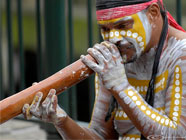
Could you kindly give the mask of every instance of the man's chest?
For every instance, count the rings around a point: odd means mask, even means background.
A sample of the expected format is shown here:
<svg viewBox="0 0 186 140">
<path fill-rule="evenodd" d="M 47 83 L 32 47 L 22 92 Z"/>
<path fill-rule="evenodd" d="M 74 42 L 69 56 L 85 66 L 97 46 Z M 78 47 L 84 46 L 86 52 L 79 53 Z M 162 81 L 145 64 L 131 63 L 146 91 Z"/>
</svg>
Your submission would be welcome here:
<svg viewBox="0 0 186 140">
<path fill-rule="evenodd" d="M 136 74 L 136 78 L 132 78 L 128 77 L 128 80 L 130 84 L 131 85 L 143 96 L 145 96 L 147 91 L 150 79 L 144 79 L 146 78 L 141 79 L 137 77 L 137 76 Z M 169 74 L 168 70 L 166 70 L 156 77 L 154 92 L 156 94 L 166 89 L 167 85 L 168 82 L 167 82 Z M 144 75 L 144 77 L 148 77 L 146 76 Z"/>
<path fill-rule="evenodd" d="M 163 113 L 161 114 L 165 114 L 165 97 L 167 90 L 168 82 L 169 76 L 170 78 L 169 71 L 167 70 L 163 71 L 156 77 L 156 79 L 154 93 L 155 94 L 154 99 L 154 108 L 159 111 Z M 133 124 L 128 117 L 126 113 L 125 113 L 120 105 L 119 104 L 117 110 L 116 108 L 115 119 L 115 125 L 117 129 L 117 131 L 121 134 L 122 134 L 126 131 L 130 130 L 136 132 L 133 134 L 138 134 L 138 130 L 135 128 Z M 130 84 L 131 85 L 135 88 L 142 97 L 145 98 L 147 92 L 148 86 L 150 79 L 146 79 L 144 78 L 140 79 L 139 77 L 134 78 L 134 73 L 132 73 L 133 77 L 132 78 L 128 77 L 128 80 Z M 122 127 L 124 126 L 128 125 L 127 126 L 128 129 Z M 144 74 L 144 77 L 148 77 L 148 76 Z M 141 76 L 143 76 L 142 74 Z"/>
</svg>

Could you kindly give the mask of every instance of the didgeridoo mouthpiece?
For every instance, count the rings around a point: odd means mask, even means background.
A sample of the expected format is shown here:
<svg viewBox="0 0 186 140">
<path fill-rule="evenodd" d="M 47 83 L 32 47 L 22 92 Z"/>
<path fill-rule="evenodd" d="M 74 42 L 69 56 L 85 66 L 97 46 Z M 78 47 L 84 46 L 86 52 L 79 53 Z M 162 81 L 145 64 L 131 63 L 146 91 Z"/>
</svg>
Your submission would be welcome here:
<svg viewBox="0 0 186 140">
<path fill-rule="evenodd" d="M 41 92 L 43 92 L 43 99 L 45 99 L 50 89 L 55 89 L 57 93 L 58 94 L 62 92 L 70 87 L 75 84 L 85 79 L 94 72 L 92 70 L 82 63 L 80 59 L 56 73 L 46 79 L 45 79 L 37 84 L 25 89 L 25 90 L 19 92 L 1 101 L 0 102 L 0 124 L 1 124 L 7 121 L 12 118 L 13 118 L 22 113 L 22 108 L 26 103 L 31 104 L 34 97 L 36 93 Z M 90 55 L 85 56 L 94 61 L 95 61 Z"/>
</svg>

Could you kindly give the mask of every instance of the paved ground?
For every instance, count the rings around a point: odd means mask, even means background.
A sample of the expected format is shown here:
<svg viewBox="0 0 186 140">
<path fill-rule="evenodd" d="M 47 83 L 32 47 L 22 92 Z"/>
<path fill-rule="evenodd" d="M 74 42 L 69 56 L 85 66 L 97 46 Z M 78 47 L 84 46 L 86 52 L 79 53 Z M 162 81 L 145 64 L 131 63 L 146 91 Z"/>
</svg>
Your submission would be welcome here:
<svg viewBox="0 0 186 140">
<path fill-rule="evenodd" d="M 0 140 L 61 140 L 61 138 L 60 136 L 53 125 L 52 124 L 44 123 L 36 123 L 36 120 L 32 120 L 35 122 L 20 120 L 20 118 L 18 119 L 13 119 L 6 122 L 1 125 L 0 126 Z M 88 123 L 82 122 L 77 122 L 80 126 L 84 127 L 88 127 Z"/>
<path fill-rule="evenodd" d="M 13 119 L 1 125 L 0 126 L 0 140 L 46 140 L 47 138 L 46 132 L 42 129 L 40 128 L 39 124 L 31 122 L 26 121 L 18 120 Z"/>
</svg>

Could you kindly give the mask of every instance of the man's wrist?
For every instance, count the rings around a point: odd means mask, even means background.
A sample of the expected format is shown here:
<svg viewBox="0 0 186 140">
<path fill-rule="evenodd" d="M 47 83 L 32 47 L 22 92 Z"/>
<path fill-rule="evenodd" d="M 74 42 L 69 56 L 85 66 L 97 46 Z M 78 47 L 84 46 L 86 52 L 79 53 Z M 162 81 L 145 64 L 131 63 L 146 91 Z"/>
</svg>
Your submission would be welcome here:
<svg viewBox="0 0 186 140">
<path fill-rule="evenodd" d="M 61 127 L 65 125 L 66 125 L 67 120 L 68 122 L 69 116 L 67 115 L 63 117 L 57 117 L 56 120 L 55 119 L 53 123 L 55 127 Z"/>
<path fill-rule="evenodd" d="M 128 83 L 124 83 L 122 84 L 121 84 L 112 88 L 111 91 L 111 92 L 113 95 L 114 97 L 116 93 L 118 96 L 120 92 L 124 91 L 130 87 L 131 85 Z"/>
<path fill-rule="evenodd" d="M 113 86 L 113 90 L 117 92 L 118 93 L 125 90 L 126 89 L 131 85 L 127 82 L 124 82 L 120 84 L 114 87 Z"/>
</svg>

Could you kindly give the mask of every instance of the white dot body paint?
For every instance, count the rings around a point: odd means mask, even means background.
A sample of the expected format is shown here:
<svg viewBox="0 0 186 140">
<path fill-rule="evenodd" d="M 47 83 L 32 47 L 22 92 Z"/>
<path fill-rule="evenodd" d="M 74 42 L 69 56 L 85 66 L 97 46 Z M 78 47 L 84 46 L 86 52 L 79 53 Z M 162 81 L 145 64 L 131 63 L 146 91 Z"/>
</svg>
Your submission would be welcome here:
<svg viewBox="0 0 186 140">
<path fill-rule="evenodd" d="M 112 36 L 113 38 L 114 34 L 111 30 L 110 35 L 111 38 Z"/>
<path fill-rule="evenodd" d="M 132 32 L 130 31 L 129 32 L 128 30 L 127 35 L 129 38 L 132 34 Z"/>
<path fill-rule="evenodd" d="M 123 36 L 125 36 L 126 32 L 125 31 L 121 31 L 120 34 Z"/>
<path fill-rule="evenodd" d="M 136 39 L 140 42 L 142 41 L 142 37 L 140 36 Z"/>
<path fill-rule="evenodd" d="M 119 37 L 119 32 L 117 30 L 115 33 L 116 38 L 117 37 Z"/>
<path fill-rule="evenodd" d="M 178 81 L 177 79 L 175 84 L 178 86 L 180 85 L 179 79 Z"/>
<path fill-rule="evenodd" d="M 138 33 L 133 33 L 132 37 L 133 35 L 133 38 L 137 38 L 138 37 Z"/>
</svg>

